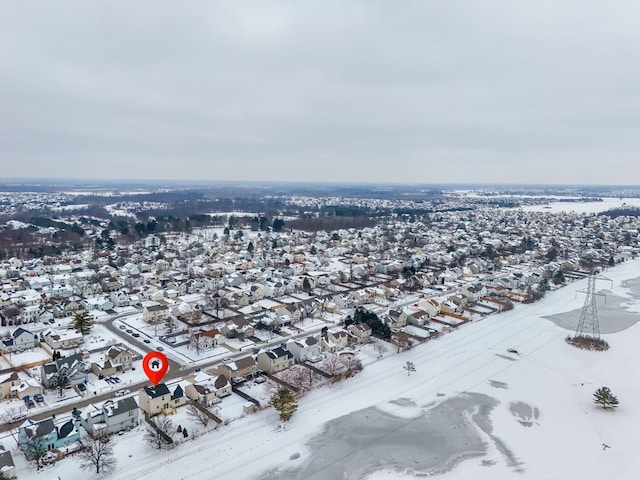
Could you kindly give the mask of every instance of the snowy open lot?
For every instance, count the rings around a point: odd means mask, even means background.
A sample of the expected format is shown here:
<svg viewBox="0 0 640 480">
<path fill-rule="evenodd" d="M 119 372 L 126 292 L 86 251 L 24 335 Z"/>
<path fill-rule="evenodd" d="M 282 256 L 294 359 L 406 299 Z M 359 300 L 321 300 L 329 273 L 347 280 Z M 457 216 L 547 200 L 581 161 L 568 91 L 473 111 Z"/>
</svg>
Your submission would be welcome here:
<svg viewBox="0 0 640 480">
<path fill-rule="evenodd" d="M 539 303 L 518 306 L 510 312 L 493 315 L 399 354 L 390 349 L 381 361 L 368 362 L 364 370 L 351 379 L 312 391 L 300 400 L 299 409 L 283 430 L 275 412 L 269 408 L 239 419 L 164 453 L 154 450 L 141 441 L 142 429 L 115 438 L 120 465 L 108 479 L 220 479 L 285 478 L 323 479 L 332 478 L 383 480 L 438 474 L 442 480 L 524 478 L 636 479 L 640 473 L 640 459 L 636 456 L 640 435 L 640 386 L 629 374 L 637 369 L 640 328 L 635 322 L 625 322 L 625 328 L 603 335 L 612 347 L 608 352 L 588 352 L 575 349 L 563 342 L 569 331 L 548 318 L 580 309 L 585 297 L 574 293 L 587 285 L 583 280 L 553 292 Z M 614 305 L 624 311 L 625 320 L 639 309 L 637 289 L 640 261 L 627 262 L 606 272 L 614 281 L 612 292 L 624 300 Z M 75 462 L 65 460 L 38 475 L 24 464 L 23 456 L 16 454 L 21 471 L 27 470 L 26 478 L 75 478 L 79 471 Z M 605 411 L 592 404 L 592 392 L 606 384 L 622 402 L 617 411 Z M 603 331 L 609 331 L 606 324 L 616 317 L 614 310 L 602 316 Z M 409 376 L 402 366 L 410 360 L 417 370 Z M 521 356 L 506 353 L 508 348 L 519 349 Z"/>
</svg>

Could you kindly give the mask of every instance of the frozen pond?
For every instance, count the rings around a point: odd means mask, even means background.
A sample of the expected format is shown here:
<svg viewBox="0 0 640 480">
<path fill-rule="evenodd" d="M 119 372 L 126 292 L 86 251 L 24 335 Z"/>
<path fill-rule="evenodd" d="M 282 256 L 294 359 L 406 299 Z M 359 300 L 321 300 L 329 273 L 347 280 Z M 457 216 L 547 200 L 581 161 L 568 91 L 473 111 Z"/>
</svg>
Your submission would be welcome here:
<svg viewBox="0 0 640 480">
<path fill-rule="evenodd" d="M 384 469 L 411 474 L 421 477 L 448 471 L 465 459 L 484 456 L 487 452 L 490 444 L 502 454 L 507 464 L 515 470 L 520 470 L 520 462 L 504 442 L 494 435 L 490 415 L 499 402 L 495 398 L 479 393 L 465 393 L 444 400 L 436 405 L 420 407 L 408 399 L 398 399 L 378 408 L 372 407 L 354 412 L 326 424 L 322 433 L 308 441 L 310 456 L 301 460 L 298 454 L 293 455 L 290 461 L 295 465 L 283 465 L 260 476 L 258 480 L 317 480 L 336 479 L 359 480 L 380 469 Z M 527 419 L 531 416 L 522 403 L 513 408 L 514 414 Z"/>
</svg>

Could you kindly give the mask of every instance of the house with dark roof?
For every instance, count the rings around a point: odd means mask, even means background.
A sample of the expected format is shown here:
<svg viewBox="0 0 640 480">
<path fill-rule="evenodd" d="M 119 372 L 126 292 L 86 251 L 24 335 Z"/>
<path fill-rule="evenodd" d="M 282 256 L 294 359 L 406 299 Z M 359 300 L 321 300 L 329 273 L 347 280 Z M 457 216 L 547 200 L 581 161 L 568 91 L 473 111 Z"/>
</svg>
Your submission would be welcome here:
<svg viewBox="0 0 640 480">
<path fill-rule="evenodd" d="M 26 421 L 19 427 L 18 440 L 19 447 L 25 452 L 26 457 L 30 460 L 34 457 L 33 444 L 39 444 L 47 450 L 59 449 L 75 443 L 80 438 L 79 423 L 76 419 L 63 418 L 57 419 L 49 418 L 39 422 Z"/>
<path fill-rule="evenodd" d="M 302 363 L 308 360 L 314 360 L 319 358 L 321 353 L 319 340 L 315 337 L 312 336 L 297 340 L 291 340 L 286 343 L 285 348 L 294 355 L 295 360 Z"/>
<path fill-rule="evenodd" d="M 213 376 L 203 372 L 198 372 L 192 381 L 193 383 L 186 386 L 185 393 L 189 399 L 196 401 L 205 406 L 209 406 L 216 402 L 217 399 L 226 396 L 231 395 L 232 389 L 230 382 L 224 375 Z"/>
<path fill-rule="evenodd" d="M 76 354 L 61 358 L 52 362 L 41 366 L 41 383 L 47 388 L 56 388 L 58 385 L 58 381 L 63 375 L 66 379 L 66 386 L 73 386 L 84 382 L 87 378 L 87 366 L 82 357 L 81 353 Z"/>
<path fill-rule="evenodd" d="M 0 474 L 4 475 L 5 478 L 11 479 L 16 477 L 15 467 L 11 453 L 4 445 L 0 443 Z"/>
<path fill-rule="evenodd" d="M 183 390 L 190 382 L 181 382 L 170 387 L 164 383 L 159 383 L 158 385 L 145 387 L 139 392 L 139 399 L 140 407 L 147 416 L 154 416 L 161 413 L 166 414 L 173 411 L 186 403 L 188 399 Z"/>
<path fill-rule="evenodd" d="M 143 309 L 143 318 L 145 322 L 152 324 L 162 323 L 168 319 L 170 315 L 170 312 L 168 306 L 164 304 L 156 304 L 152 305 L 145 305 Z"/>
<path fill-rule="evenodd" d="M 132 353 L 125 349 L 119 347 L 113 346 L 106 352 L 103 360 L 91 364 L 91 369 L 94 374 L 98 376 L 102 375 L 105 377 L 129 371 L 132 367 Z"/>
<path fill-rule="evenodd" d="M 3 339 L 0 343 L 0 350 L 1 350 L 7 353 L 12 352 L 21 351 L 35 347 L 39 343 L 36 335 L 27 330 L 20 327 L 13 332 L 10 337 Z"/>
<path fill-rule="evenodd" d="M 242 376 L 251 376 L 255 374 L 257 369 L 255 360 L 251 355 L 246 357 L 240 358 L 232 362 L 227 362 L 219 365 L 207 371 L 214 373 L 223 375 L 230 380 Z"/>
<path fill-rule="evenodd" d="M 126 397 L 115 400 L 108 400 L 100 407 L 90 404 L 81 412 L 79 417 L 81 424 L 90 435 L 94 437 L 104 434 L 110 434 L 115 433 L 133 428 L 139 424 L 139 409 L 134 397 Z"/>
<path fill-rule="evenodd" d="M 274 373 L 290 367 L 294 364 L 294 358 L 292 353 L 282 347 L 278 347 L 268 351 L 260 352 L 257 356 L 256 360 L 259 368 L 268 373 Z"/>
</svg>

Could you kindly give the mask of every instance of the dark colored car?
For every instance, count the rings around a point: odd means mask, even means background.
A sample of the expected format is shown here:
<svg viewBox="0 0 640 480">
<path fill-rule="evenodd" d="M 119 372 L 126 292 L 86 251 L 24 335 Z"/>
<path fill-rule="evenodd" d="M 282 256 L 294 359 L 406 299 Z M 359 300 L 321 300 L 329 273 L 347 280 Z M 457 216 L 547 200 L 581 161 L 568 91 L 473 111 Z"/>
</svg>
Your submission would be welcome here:
<svg viewBox="0 0 640 480">
<path fill-rule="evenodd" d="M 35 406 L 34 402 L 30 399 L 25 399 L 25 403 L 28 408 L 34 408 Z"/>
<path fill-rule="evenodd" d="M 139 338 L 140 336 L 140 334 L 136 332 L 132 333 L 132 336 L 136 338 Z"/>
<path fill-rule="evenodd" d="M 33 397 L 33 398 L 36 402 L 40 403 L 44 402 L 44 399 L 42 395 L 40 394 L 35 394 Z"/>
<path fill-rule="evenodd" d="M 83 384 L 78 384 L 77 386 L 80 391 L 85 392 L 86 390 L 86 386 Z"/>
</svg>

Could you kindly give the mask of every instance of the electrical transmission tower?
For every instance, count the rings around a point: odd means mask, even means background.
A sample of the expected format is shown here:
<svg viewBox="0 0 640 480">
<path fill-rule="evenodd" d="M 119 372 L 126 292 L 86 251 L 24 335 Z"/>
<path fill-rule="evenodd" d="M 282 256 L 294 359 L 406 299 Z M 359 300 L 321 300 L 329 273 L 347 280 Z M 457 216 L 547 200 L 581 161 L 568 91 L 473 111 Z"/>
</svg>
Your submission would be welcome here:
<svg viewBox="0 0 640 480">
<path fill-rule="evenodd" d="M 609 281 L 613 284 L 611 279 L 598 275 L 598 272 L 594 270 L 588 276 L 588 282 L 587 289 L 578 291 L 586 294 L 585 301 L 581 311 L 579 321 L 574 336 L 566 341 L 571 344 L 583 348 L 594 350 L 604 350 L 608 348 L 608 344 L 600 338 L 600 331 L 598 314 L 597 309 L 596 296 L 603 296 L 606 303 L 606 295 L 600 293 L 596 293 L 595 289 L 596 285 L 596 280 L 605 280 Z"/>
</svg>

